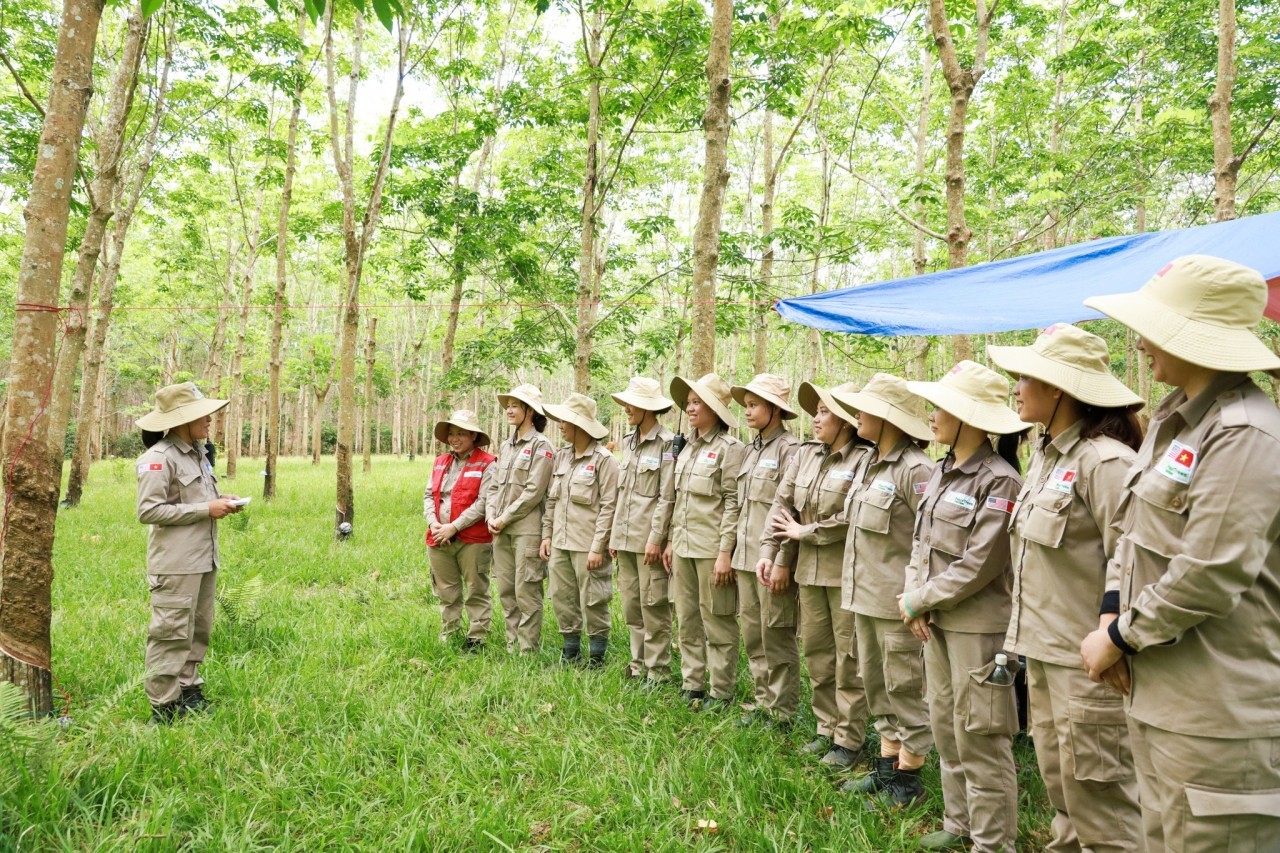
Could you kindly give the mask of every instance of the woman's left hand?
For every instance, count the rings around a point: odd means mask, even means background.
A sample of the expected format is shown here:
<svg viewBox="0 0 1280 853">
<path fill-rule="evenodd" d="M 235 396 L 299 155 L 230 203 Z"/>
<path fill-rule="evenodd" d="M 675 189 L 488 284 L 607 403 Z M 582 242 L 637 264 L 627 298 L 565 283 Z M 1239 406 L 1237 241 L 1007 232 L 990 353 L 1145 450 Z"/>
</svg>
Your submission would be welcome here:
<svg viewBox="0 0 1280 853">
<path fill-rule="evenodd" d="M 797 521 L 789 516 L 780 515 L 773 518 L 772 523 L 772 532 L 775 537 L 780 539 L 799 540 L 803 526 Z"/>
</svg>

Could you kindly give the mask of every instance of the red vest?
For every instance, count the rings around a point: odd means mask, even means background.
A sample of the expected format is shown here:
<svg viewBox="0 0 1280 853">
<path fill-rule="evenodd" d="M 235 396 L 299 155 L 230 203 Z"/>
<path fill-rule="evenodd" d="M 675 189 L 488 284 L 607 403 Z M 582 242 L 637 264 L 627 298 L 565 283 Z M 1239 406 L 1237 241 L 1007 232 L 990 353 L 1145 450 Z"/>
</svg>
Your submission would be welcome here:
<svg viewBox="0 0 1280 853">
<path fill-rule="evenodd" d="M 453 463 L 453 453 L 445 453 L 436 458 L 432 474 L 431 485 L 432 497 L 437 518 L 442 523 L 448 523 L 469 508 L 478 498 L 484 470 L 496 460 L 495 456 L 476 447 L 466 462 L 451 491 L 451 519 L 441 518 L 441 489 L 445 475 Z M 458 532 L 454 540 L 463 543 L 490 543 L 493 539 L 483 518 L 472 526 Z M 428 529 L 426 540 L 429 546 L 436 545 Z"/>
</svg>

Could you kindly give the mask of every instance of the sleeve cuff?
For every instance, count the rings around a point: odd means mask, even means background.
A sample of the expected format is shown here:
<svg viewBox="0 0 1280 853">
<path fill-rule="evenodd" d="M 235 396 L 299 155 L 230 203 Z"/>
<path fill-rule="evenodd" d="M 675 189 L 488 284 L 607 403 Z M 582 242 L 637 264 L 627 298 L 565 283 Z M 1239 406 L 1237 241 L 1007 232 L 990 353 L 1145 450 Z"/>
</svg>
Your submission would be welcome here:
<svg viewBox="0 0 1280 853">
<path fill-rule="evenodd" d="M 1120 614 L 1119 590 L 1108 590 L 1104 594 L 1099 612 L 1100 615 L 1111 614 Z"/>
<path fill-rule="evenodd" d="M 1121 635 L 1119 628 L 1119 620 L 1115 620 L 1109 624 L 1107 629 L 1108 635 L 1112 643 L 1123 652 L 1128 655 L 1135 655 L 1139 652 L 1128 644 Z"/>
</svg>

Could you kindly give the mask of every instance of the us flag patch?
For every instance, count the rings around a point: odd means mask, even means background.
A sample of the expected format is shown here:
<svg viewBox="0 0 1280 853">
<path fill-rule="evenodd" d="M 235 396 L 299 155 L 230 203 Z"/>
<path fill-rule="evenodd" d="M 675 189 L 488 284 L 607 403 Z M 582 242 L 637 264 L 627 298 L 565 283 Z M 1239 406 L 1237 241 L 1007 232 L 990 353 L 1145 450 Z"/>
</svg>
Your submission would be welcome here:
<svg viewBox="0 0 1280 853">
<path fill-rule="evenodd" d="M 987 498 L 985 505 L 987 509 L 994 509 L 1006 512 L 1012 514 L 1014 507 L 1013 501 L 995 496 L 991 496 Z"/>
<path fill-rule="evenodd" d="M 918 495 L 924 494 L 927 488 L 927 481 L 913 484 L 913 492 Z"/>
</svg>

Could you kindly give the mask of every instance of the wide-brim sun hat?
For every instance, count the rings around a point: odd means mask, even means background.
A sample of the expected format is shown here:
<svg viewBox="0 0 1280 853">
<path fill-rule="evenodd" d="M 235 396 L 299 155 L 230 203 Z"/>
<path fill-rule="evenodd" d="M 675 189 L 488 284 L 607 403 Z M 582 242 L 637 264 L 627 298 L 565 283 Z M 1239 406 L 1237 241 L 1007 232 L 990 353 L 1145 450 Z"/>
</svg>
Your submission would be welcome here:
<svg viewBox="0 0 1280 853">
<path fill-rule="evenodd" d="M 1161 269 L 1138 291 L 1091 297 L 1084 304 L 1120 322 L 1159 349 L 1192 364 L 1215 370 L 1237 372 L 1280 370 L 1280 359 L 1253 331 L 1262 319 L 1268 296 L 1267 282 L 1258 271 L 1234 262 L 1207 255 L 1190 255 L 1177 258 Z"/>
<path fill-rule="evenodd" d="M 497 398 L 501 406 L 506 407 L 510 405 L 513 400 L 524 404 L 540 415 L 546 415 L 543 407 L 541 391 L 534 385 L 526 383 L 517 386 L 507 394 L 498 394 Z"/>
<path fill-rule="evenodd" d="M 764 373 L 755 375 L 746 385 L 731 387 L 732 398 L 740 405 L 745 406 L 745 394 L 751 393 L 778 408 L 784 421 L 797 418 L 799 414 L 791 408 L 789 401 L 791 390 L 789 382 L 783 377 L 773 374 Z"/>
<path fill-rule="evenodd" d="M 460 409 L 452 412 L 449 418 L 436 423 L 434 430 L 434 437 L 441 442 L 447 442 L 449 427 L 453 426 L 463 430 L 474 432 L 477 436 L 475 443 L 475 447 L 483 447 L 490 444 L 490 438 L 480 426 L 478 417 L 473 411 L 466 409 Z"/>
<path fill-rule="evenodd" d="M 1013 375 L 1030 377 L 1057 388 L 1075 399 L 1092 406 L 1107 408 L 1124 408 L 1142 405 L 1144 401 L 1111 373 L 1109 352 L 1105 340 L 1072 324 L 1058 323 L 1043 329 L 1032 346 L 991 346 L 987 348 L 988 357 L 998 367 Z"/>
<path fill-rule="evenodd" d="M 932 433 L 927 422 L 927 415 L 924 399 L 910 392 L 906 380 L 889 374 L 876 373 L 860 391 L 845 394 L 834 390 L 832 394 L 838 404 L 853 413 L 865 413 L 889 422 L 911 438 L 928 441 L 932 439 Z"/>
<path fill-rule="evenodd" d="M 677 376 L 670 382 L 670 393 L 673 400 L 682 409 L 686 407 L 689 393 L 693 392 L 715 413 L 728 428 L 736 428 L 738 423 L 729 406 L 732 399 L 731 389 L 727 382 L 716 373 L 708 373 L 696 381 Z"/>
<path fill-rule="evenodd" d="M 205 397 L 191 381 L 162 387 L 156 394 L 154 409 L 137 420 L 136 425 L 144 431 L 162 433 L 175 427 L 198 420 L 214 413 L 228 405 L 229 401 Z"/>
<path fill-rule="evenodd" d="M 839 404 L 834 395 L 838 393 L 847 395 L 858 391 L 860 386 L 855 383 L 848 382 L 829 389 L 811 382 L 805 381 L 799 386 L 798 399 L 801 406 L 807 413 L 814 417 L 817 413 L 817 407 L 820 402 L 828 411 L 837 417 L 856 428 L 856 421 L 854 415 L 845 407 Z"/>
<path fill-rule="evenodd" d="M 657 381 L 646 377 L 636 376 L 629 381 L 626 390 L 611 395 L 611 399 L 620 405 L 628 405 L 657 414 L 665 413 L 675 406 L 675 402 L 661 394 L 661 387 Z"/>
<path fill-rule="evenodd" d="M 594 439 L 599 440 L 607 436 L 609 432 L 608 428 L 596 419 L 597 407 L 595 400 L 585 395 L 575 392 L 569 395 L 561 405 L 547 404 L 544 412 L 548 418 L 559 422 L 566 423 L 583 430 Z"/>
<path fill-rule="evenodd" d="M 1023 421 L 1007 404 L 1011 388 L 1009 381 L 993 370 L 969 360 L 963 360 L 955 365 L 939 382 L 907 382 L 908 390 L 949 413 L 963 423 L 988 433 L 1001 435 L 1019 433 L 1030 429 L 1031 425 Z"/>
</svg>

